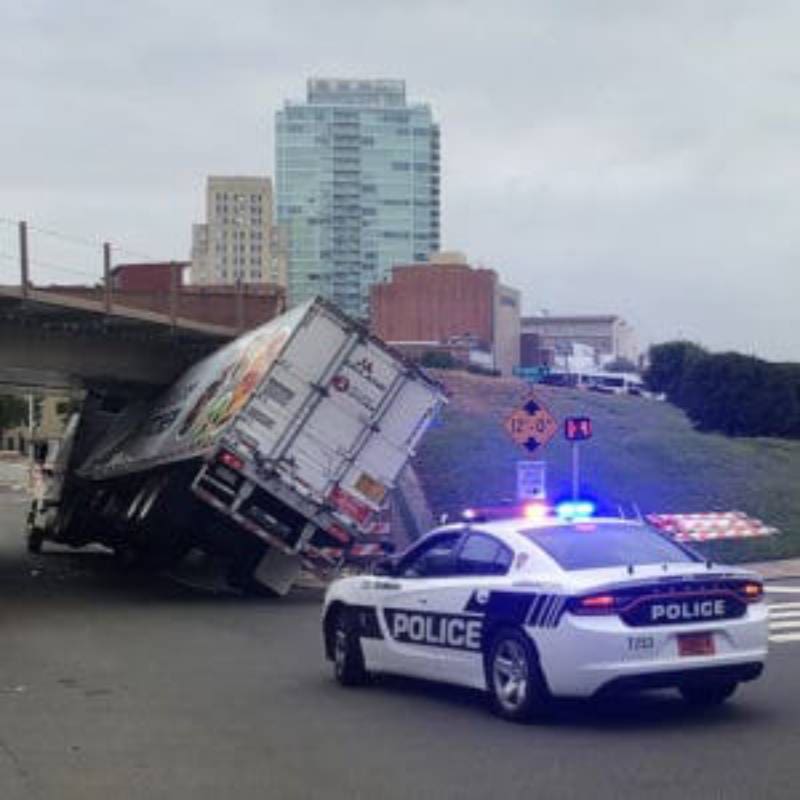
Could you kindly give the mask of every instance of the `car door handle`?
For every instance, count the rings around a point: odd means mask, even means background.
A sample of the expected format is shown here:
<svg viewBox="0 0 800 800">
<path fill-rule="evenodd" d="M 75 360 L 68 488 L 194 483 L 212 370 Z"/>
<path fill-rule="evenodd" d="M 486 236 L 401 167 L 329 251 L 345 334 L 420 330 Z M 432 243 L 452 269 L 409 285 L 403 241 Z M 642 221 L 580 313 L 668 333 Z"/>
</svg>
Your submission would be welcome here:
<svg viewBox="0 0 800 800">
<path fill-rule="evenodd" d="M 417 603 L 420 605 L 427 605 L 427 601 L 428 602 L 426 598 L 418 598 Z"/>
</svg>

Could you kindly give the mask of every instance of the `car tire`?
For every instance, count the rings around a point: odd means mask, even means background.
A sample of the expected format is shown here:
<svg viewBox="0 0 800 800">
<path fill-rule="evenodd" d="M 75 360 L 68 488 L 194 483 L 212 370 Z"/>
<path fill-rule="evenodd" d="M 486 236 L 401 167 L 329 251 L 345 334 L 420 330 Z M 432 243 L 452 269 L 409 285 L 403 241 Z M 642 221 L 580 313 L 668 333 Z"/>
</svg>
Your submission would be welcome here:
<svg viewBox="0 0 800 800">
<path fill-rule="evenodd" d="M 534 646 L 523 632 L 515 628 L 503 628 L 492 637 L 486 658 L 486 672 L 492 709 L 495 714 L 510 721 L 523 722 L 543 714 L 549 699 Z"/>
<path fill-rule="evenodd" d="M 712 707 L 720 705 L 733 695 L 738 685 L 736 681 L 728 681 L 710 684 L 688 684 L 681 686 L 679 690 L 684 700 L 692 706 L 701 707 Z"/>
<path fill-rule="evenodd" d="M 346 607 L 341 607 L 336 612 L 332 624 L 334 676 L 340 685 L 348 687 L 362 686 L 368 683 L 370 677 L 365 667 L 364 657 L 352 611 Z"/>
</svg>

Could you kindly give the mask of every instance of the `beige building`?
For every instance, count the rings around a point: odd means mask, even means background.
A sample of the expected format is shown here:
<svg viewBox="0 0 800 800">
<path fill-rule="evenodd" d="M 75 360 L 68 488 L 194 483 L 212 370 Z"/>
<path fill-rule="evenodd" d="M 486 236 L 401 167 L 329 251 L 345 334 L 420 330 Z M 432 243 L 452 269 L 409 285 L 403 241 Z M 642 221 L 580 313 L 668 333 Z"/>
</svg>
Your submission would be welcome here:
<svg viewBox="0 0 800 800">
<path fill-rule="evenodd" d="M 269 177 L 251 176 L 209 176 L 206 185 L 206 223 L 193 225 L 190 282 L 198 285 L 221 284 L 233 284 L 240 280 L 245 283 L 268 283 L 286 286 L 286 248 L 282 237 L 274 224 L 272 182 Z"/>
<path fill-rule="evenodd" d="M 572 345 L 585 345 L 593 348 L 599 367 L 613 359 L 624 358 L 638 364 L 640 353 L 633 328 L 617 315 L 581 315 L 559 316 L 542 315 L 522 318 L 521 323 L 523 366 L 531 366 L 535 363 L 551 363 L 554 356 L 572 353 Z"/>
<path fill-rule="evenodd" d="M 54 395 L 36 396 L 32 401 L 26 396 L 24 401 L 32 403 L 30 410 L 32 414 L 32 431 L 30 423 L 3 430 L 0 450 L 28 453 L 31 439 L 36 444 L 47 443 L 50 450 L 49 456 L 53 458 L 63 436 L 66 423 L 68 419 L 71 402 L 69 397 Z"/>
</svg>

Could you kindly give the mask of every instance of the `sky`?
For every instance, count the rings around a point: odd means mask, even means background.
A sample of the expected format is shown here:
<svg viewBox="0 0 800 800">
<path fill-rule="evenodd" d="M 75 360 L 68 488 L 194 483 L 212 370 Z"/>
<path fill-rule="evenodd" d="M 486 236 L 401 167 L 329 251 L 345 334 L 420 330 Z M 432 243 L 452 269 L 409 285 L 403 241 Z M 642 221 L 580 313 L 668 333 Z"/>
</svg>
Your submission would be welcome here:
<svg viewBox="0 0 800 800">
<path fill-rule="evenodd" d="M 642 345 L 677 338 L 691 339 L 713 350 L 736 350 L 774 360 L 800 360 L 800 160 L 796 156 L 800 119 L 800 5 L 789 0 L 718 0 L 654 3 L 647 0 L 405 1 L 140 0 L 126 4 L 92 0 L 0 0 L 0 284 L 16 277 L 16 219 L 30 221 L 34 280 L 68 282 L 99 274 L 101 240 L 113 242 L 117 260 L 189 258 L 191 223 L 204 221 L 204 181 L 208 174 L 273 174 L 275 112 L 286 99 L 303 99 L 308 76 L 402 78 L 410 100 L 430 103 L 442 130 L 442 247 L 465 252 L 472 263 L 496 269 L 504 282 L 522 290 L 524 313 L 618 313 L 636 328 Z"/>
</svg>

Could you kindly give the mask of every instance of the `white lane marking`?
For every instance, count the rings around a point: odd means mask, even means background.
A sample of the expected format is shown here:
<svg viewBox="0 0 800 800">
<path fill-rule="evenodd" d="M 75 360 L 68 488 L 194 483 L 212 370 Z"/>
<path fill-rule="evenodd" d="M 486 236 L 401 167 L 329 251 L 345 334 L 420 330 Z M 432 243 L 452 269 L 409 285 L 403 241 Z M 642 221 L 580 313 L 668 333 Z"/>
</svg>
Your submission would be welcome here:
<svg viewBox="0 0 800 800">
<path fill-rule="evenodd" d="M 773 636 L 769 636 L 769 642 L 782 643 L 800 641 L 800 633 L 792 633 L 790 634 L 777 634 Z"/>
<path fill-rule="evenodd" d="M 770 621 L 769 626 L 770 631 L 774 630 L 778 630 L 792 628 L 800 628 L 800 619 L 796 619 L 791 621 L 778 621 L 774 622 Z"/>
<path fill-rule="evenodd" d="M 775 593 L 800 594 L 800 586 L 781 586 L 769 584 L 764 584 L 764 591 L 770 593 Z"/>
<path fill-rule="evenodd" d="M 788 612 L 772 613 L 769 616 L 770 624 L 773 620 L 788 619 L 796 619 L 800 622 L 800 611 L 786 611 Z"/>
<path fill-rule="evenodd" d="M 800 602 L 789 602 L 783 603 L 779 602 L 775 602 L 768 605 L 768 610 L 771 614 L 773 611 L 786 610 L 800 610 Z"/>
</svg>

